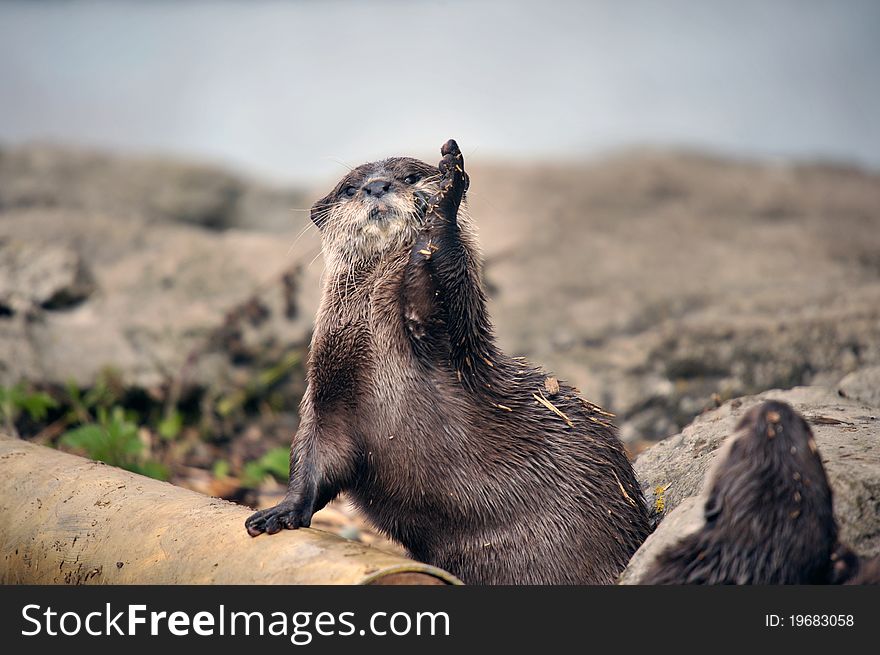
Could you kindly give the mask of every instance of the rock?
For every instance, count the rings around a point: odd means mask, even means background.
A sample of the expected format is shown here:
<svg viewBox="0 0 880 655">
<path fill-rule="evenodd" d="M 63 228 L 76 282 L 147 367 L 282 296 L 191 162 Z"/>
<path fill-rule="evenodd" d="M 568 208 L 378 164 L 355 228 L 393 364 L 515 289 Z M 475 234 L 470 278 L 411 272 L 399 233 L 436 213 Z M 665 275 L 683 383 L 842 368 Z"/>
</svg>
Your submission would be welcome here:
<svg viewBox="0 0 880 655">
<path fill-rule="evenodd" d="M 0 385 L 21 382 L 58 387 L 70 381 L 87 388 L 110 371 L 125 389 L 147 390 L 154 399 L 207 391 L 229 411 L 245 402 L 254 385 L 273 384 L 280 374 L 279 366 L 302 368 L 316 303 L 321 265 L 308 266 L 320 248 L 307 211 L 303 194 L 296 190 L 271 189 L 212 166 L 149 158 L 122 157 L 82 150 L 33 145 L 0 150 Z M 290 408 L 295 408 L 303 382 L 298 375 L 296 384 L 285 390 Z M 306 227 L 304 236 L 293 248 L 296 237 Z"/>
<path fill-rule="evenodd" d="M 26 313 L 38 308 L 50 309 L 62 309 L 76 304 L 86 299 L 95 290 L 92 275 L 76 251 L 70 248 L 47 246 L 7 239 L 0 246 L 0 312 L 5 314 Z"/>
<path fill-rule="evenodd" d="M 513 354 L 527 354 L 616 414 L 632 440 L 657 440 L 677 433 L 701 411 L 716 407 L 715 394 L 723 401 L 769 389 L 806 385 L 831 386 L 856 368 L 880 365 L 880 180 L 876 172 L 817 164 L 785 165 L 728 160 L 685 153 L 633 151 L 586 164 L 471 167 L 472 193 L 469 202 L 487 259 L 486 271 L 494 290 L 491 309 L 503 348 Z"/>
<path fill-rule="evenodd" d="M 213 229 L 245 228 L 287 232 L 296 218 L 290 209 L 305 207 L 304 194 L 298 190 L 273 189 L 244 179 L 216 166 L 182 162 L 159 158 L 120 157 L 98 152 L 45 145 L 32 145 L 0 150 L 0 211 L 34 208 L 60 208 L 91 213 L 111 214 L 119 219 L 182 222 Z"/>
<path fill-rule="evenodd" d="M 702 495 L 687 497 L 671 512 L 664 519 L 636 552 L 619 578 L 618 584 L 639 584 L 652 565 L 658 555 L 687 535 L 697 531 L 704 525 L 703 514 L 704 499 Z"/>
<path fill-rule="evenodd" d="M 880 407 L 880 366 L 862 368 L 846 376 L 838 385 L 838 393 L 843 397 L 855 400 L 876 407 Z"/>
<path fill-rule="evenodd" d="M 862 556 L 880 555 L 880 412 L 860 402 L 842 398 L 834 390 L 818 387 L 800 387 L 788 390 L 775 390 L 726 402 L 719 408 L 702 414 L 680 433 L 644 451 L 635 462 L 635 469 L 649 504 L 656 508 L 662 494 L 662 519 L 656 531 L 639 549 L 620 580 L 635 585 L 656 555 L 700 524 L 703 504 L 700 495 L 703 489 L 705 475 L 721 444 L 734 430 L 736 424 L 748 409 L 766 400 L 773 399 L 789 403 L 808 420 L 814 433 L 834 495 L 834 509 L 840 528 L 840 538 Z"/>
<path fill-rule="evenodd" d="M 26 275 L 30 276 L 24 299 L 39 310 L 31 315 L 0 315 L 0 383 L 8 384 L 23 380 L 44 384 L 64 384 L 68 379 L 89 387 L 108 366 L 129 386 L 147 389 L 178 382 L 185 388 L 233 388 L 244 370 L 261 370 L 278 364 L 295 348 L 304 349 L 311 331 L 312 312 L 294 312 L 296 303 L 315 303 L 321 266 L 307 267 L 318 245 L 314 243 L 292 256 L 288 254 L 293 237 L 233 230 L 218 232 L 182 224 L 121 220 L 117 217 L 78 211 L 45 208 L 4 212 L 0 227 L 0 238 L 16 242 L 19 253 L 29 253 L 27 269 L 16 268 L 23 257 L 4 254 L 0 298 L 9 297 Z M 74 263 L 87 261 L 96 290 L 79 304 L 68 303 L 64 311 L 48 311 L 59 299 L 84 298 L 87 287 L 77 275 Z M 40 271 L 53 271 L 40 280 Z M 292 299 L 290 285 L 298 289 Z"/>
</svg>

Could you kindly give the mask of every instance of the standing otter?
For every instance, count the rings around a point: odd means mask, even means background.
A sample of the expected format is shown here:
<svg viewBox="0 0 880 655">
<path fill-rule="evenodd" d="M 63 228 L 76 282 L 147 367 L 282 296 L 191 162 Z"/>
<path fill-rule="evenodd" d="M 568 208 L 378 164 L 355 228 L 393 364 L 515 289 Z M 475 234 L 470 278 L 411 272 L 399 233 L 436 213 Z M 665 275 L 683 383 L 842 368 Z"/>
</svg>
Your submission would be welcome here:
<svg viewBox="0 0 880 655">
<path fill-rule="evenodd" d="M 307 389 L 301 404 L 301 424 L 293 440 L 288 493 L 279 505 L 252 515 L 245 524 L 251 536 L 309 525 L 313 514 L 344 490 L 376 527 L 406 547 L 413 558 L 444 568 L 470 584 L 611 584 L 649 532 L 643 497 L 623 448 L 606 413 L 531 364 L 505 356 L 496 346 L 480 276 L 480 259 L 464 200 L 469 181 L 457 143 L 444 144 L 439 169 L 412 158 L 393 158 L 357 167 L 312 208 L 312 219 L 321 231 L 326 269 L 310 354 Z"/>
<path fill-rule="evenodd" d="M 707 479 L 709 483 L 702 528 L 661 553 L 640 584 L 823 584 L 848 577 L 842 571 L 836 572 L 835 567 L 844 565 L 848 551 L 837 543 L 837 527 L 832 508 L 832 493 L 811 431 L 805 420 L 784 402 L 769 401 L 749 411 L 738 424 L 735 435 L 728 439 Z"/>
</svg>

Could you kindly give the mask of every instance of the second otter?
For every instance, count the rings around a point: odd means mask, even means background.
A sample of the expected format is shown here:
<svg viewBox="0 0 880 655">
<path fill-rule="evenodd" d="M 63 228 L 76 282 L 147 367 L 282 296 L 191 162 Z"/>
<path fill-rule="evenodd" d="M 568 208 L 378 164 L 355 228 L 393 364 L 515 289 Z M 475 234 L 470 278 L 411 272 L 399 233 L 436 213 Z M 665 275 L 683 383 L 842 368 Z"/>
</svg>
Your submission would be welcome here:
<svg viewBox="0 0 880 655">
<path fill-rule="evenodd" d="M 459 147 L 451 140 L 443 148 L 439 168 L 411 158 L 395 158 L 357 167 L 312 209 L 312 218 L 321 231 L 326 271 L 310 354 L 307 389 L 301 405 L 301 424 L 292 443 L 289 490 L 280 505 L 251 515 L 246 524 L 250 535 L 308 526 L 314 512 L 345 490 L 373 524 L 406 547 L 414 558 L 446 569 L 470 584 L 611 584 L 649 531 L 642 493 L 608 414 L 524 361 L 506 356 L 496 347 L 480 276 L 480 259 L 464 200 L 468 179 Z"/>
<path fill-rule="evenodd" d="M 785 402 L 769 401 L 750 410 L 737 425 L 736 432 L 725 444 L 708 477 L 702 527 L 664 550 L 652 565 L 641 584 L 823 584 L 846 581 L 859 566 L 858 557 L 838 542 L 838 528 L 833 514 L 832 493 L 813 435 L 807 422 Z"/>
</svg>

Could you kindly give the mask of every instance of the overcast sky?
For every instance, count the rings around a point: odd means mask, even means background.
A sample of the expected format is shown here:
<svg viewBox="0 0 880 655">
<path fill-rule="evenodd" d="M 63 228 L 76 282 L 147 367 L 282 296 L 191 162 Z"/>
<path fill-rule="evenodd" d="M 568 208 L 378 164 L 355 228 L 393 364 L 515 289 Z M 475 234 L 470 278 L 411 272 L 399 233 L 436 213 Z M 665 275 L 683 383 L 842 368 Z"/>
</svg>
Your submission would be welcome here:
<svg viewBox="0 0 880 655">
<path fill-rule="evenodd" d="M 752 156 L 841 159 L 880 168 L 880 2 L 788 0 L 579 2 L 393 1 L 204 2 L 136 1 L 93 2 L 0 2 L 0 143 L 53 139 L 125 150 L 179 153 L 204 159 L 218 159 L 243 170 L 284 180 L 336 177 L 340 160 L 352 164 L 390 154 L 431 155 L 451 135 L 476 157 L 585 156 L 635 144 L 676 144 Z"/>
</svg>

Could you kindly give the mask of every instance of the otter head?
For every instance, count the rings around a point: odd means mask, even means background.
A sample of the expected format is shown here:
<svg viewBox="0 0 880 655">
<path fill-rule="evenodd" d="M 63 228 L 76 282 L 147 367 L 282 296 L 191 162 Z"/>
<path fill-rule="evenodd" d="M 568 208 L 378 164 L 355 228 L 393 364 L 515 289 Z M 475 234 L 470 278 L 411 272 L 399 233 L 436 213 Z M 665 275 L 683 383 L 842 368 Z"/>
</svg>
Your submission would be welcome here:
<svg viewBox="0 0 880 655">
<path fill-rule="evenodd" d="M 768 516 L 772 510 L 778 510 L 780 514 L 796 518 L 806 513 L 813 518 L 820 516 L 833 524 L 831 516 L 831 492 L 814 436 L 807 422 L 787 403 L 770 400 L 753 408 L 744 415 L 736 427 L 736 432 L 723 446 L 709 476 L 709 502 L 706 507 L 706 517 L 710 522 L 725 510 L 747 521 L 752 513 Z"/>
<path fill-rule="evenodd" d="M 312 206 L 311 218 L 321 232 L 325 256 L 334 261 L 352 263 L 379 259 L 386 254 L 414 242 L 420 228 L 424 223 L 425 201 L 438 190 L 439 172 L 437 168 L 416 159 L 399 157 L 361 165 L 346 175 L 331 192 Z"/>
</svg>

